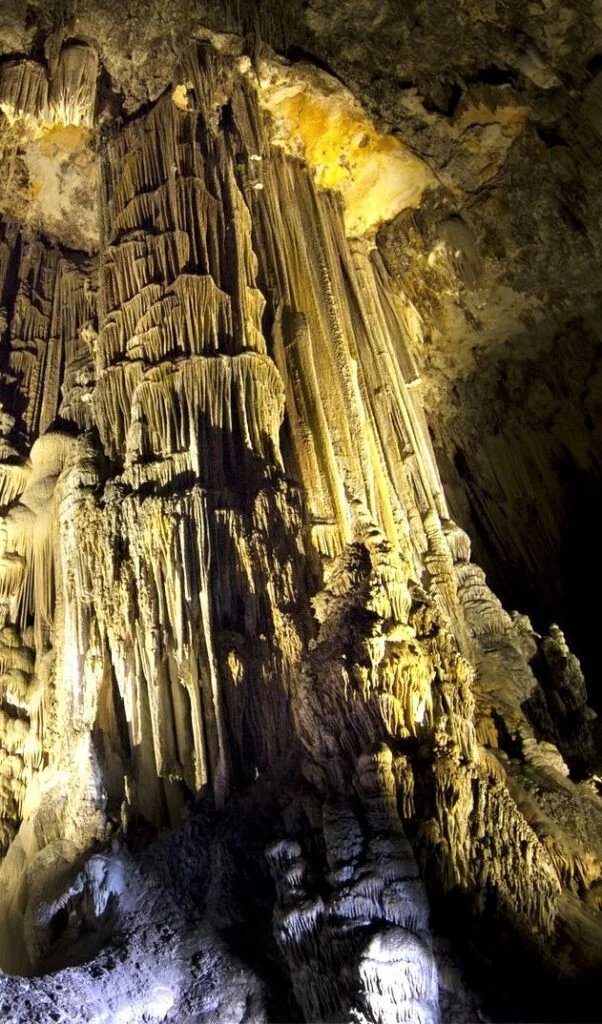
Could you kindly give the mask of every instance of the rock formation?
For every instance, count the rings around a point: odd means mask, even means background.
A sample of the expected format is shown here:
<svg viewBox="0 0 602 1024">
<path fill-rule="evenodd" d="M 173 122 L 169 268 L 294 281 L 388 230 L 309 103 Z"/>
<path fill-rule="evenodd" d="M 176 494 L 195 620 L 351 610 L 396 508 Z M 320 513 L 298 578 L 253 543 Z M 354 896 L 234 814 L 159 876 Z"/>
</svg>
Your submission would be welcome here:
<svg viewBox="0 0 602 1024">
<path fill-rule="evenodd" d="M 417 225 L 444 184 L 414 140 L 387 133 L 340 82 L 306 60 L 293 64 L 260 43 L 262 5 L 252 33 L 218 34 L 215 11 L 176 29 L 148 88 L 149 68 L 122 70 L 109 37 L 119 18 L 109 5 L 91 3 L 50 25 L 38 11 L 36 44 L 17 15 L 6 31 L 9 55 L 0 65 L 0 158 L 9 184 L 0 187 L 1 418 L 0 427 L 0 1005 L 6 1021 L 173 1022 L 267 1021 L 446 1022 L 563 1018 L 578 990 L 586 1003 L 602 958 L 602 804 L 597 792 L 596 723 L 579 664 L 557 624 L 540 635 L 524 613 L 507 612 L 472 557 L 470 535 L 452 517 L 432 438 L 456 509 L 466 504 L 448 460 L 461 415 L 434 403 L 428 315 L 441 318 L 441 281 L 474 290 L 484 269 L 466 220 L 448 211 L 429 257 L 400 271 L 399 246 L 420 250 Z M 525 122 L 513 107 L 498 139 L 497 102 L 480 99 L 478 127 L 498 163 Z M 505 487 L 529 489 L 521 468 L 505 473 L 503 449 L 496 466 Z M 528 49 L 523 71 L 545 90 L 546 71 Z M 594 86 L 584 100 L 587 124 L 598 123 Z M 499 992 L 500 971 L 514 979 L 510 992 Z"/>
</svg>

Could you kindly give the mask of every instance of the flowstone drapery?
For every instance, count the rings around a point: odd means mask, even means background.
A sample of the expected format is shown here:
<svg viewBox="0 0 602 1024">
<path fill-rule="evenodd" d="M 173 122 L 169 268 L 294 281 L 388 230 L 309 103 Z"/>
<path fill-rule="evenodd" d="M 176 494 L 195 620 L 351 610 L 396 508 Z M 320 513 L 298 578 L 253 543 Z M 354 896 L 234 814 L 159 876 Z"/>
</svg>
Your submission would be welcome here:
<svg viewBox="0 0 602 1024">
<path fill-rule="evenodd" d="M 203 42 L 186 50 L 167 94 L 123 125 L 104 126 L 100 149 L 100 254 L 66 252 L 5 219 L 0 246 L 0 290 L 4 313 L 0 485 L 0 681 L 1 963 L 8 972 L 30 973 L 70 963 L 80 942 L 101 973 L 111 969 L 97 949 L 136 921 L 136 891 L 161 892 L 126 846 L 144 827 L 174 828 L 171 863 L 187 859 L 186 815 L 209 815 L 188 862 L 213 879 L 196 907 L 197 931 L 183 915 L 181 965 L 151 999 L 131 994 L 131 954 L 123 951 L 111 997 L 99 983 L 89 1016 L 72 1017 L 79 976 L 94 989 L 93 966 L 64 974 L 64 1014 L 75 1020 L 265 1020 L 294 1006 L 305 1020 L 422 1021 L 479 1019 L 477 1011 L 429 919 L 427 894 L 438 913 L 437 932 L 472 929 L 490 957 L 493 925 L 528 956 L 557 957 L 557 969 L 570 980 L 580 935 L 598 935 L 597 893 L 602 873 L 597 826 L 602 818 L 594 790 L 568 778 L 571 759 L 591 756 L 590 719 L 582 679 L 558 629 L 542 640 L 523 616 L 507 614 L 470 558 L 470 540 L 449 518 L 419 394 L 417 319 L 367 237 L 348 239 L 341 196 L 317 187 L 312 166 L 275 142 L 250 61 Z M 32 61 L 2 65 L 1 104 L 16 124 L 89 126 L 96 55 L 81 44 L 63 49 L 53 74 Z M 248 1003 L 231 993 L 210 1010 L 196 987 L 203 953 L 236 923 L 237 893 L 248 872 L 273 923 L 250 902 L 239 913 L 266 946 L 239 976 Z M 243 818 L 257 813 L 262 850 L 249 867 L 229 807 Z M 226 954 L 210 968 L 217 992 L 230 992 Z M 55 982 L 32 982 L 34 994 L 62 1003 Z M 3 980 L 8 997 L 20 1007 L 19 981 Z M 573 807 L 559 822 L 553 801 Z"/>
</svg>

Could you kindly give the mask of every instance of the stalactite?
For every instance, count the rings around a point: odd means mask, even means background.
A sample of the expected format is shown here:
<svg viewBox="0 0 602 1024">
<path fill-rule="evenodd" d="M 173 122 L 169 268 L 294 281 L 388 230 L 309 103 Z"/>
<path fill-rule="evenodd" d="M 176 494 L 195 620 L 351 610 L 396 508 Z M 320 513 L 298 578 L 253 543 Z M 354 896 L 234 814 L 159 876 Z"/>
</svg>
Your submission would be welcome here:
<svg viewBox="0 0 602 1024">
<path fill-rule="evenodd" d="M 36 436 L 55 426 L 59 415 L 83 427 L 90 425 L 91 419 L 87 408 L 91 400 L 92 360 L 88 347 L 80 334 L 95 322 L 95 297 L 94 280 L 89 263 L 72 263 L 55 248 L 46 247 L 42 242 L 30 242 L 23 245 L 19 266 L 19 283 L 10 329 L 8 366 L 17 382 L 10 395 L 10 408 L 25 430 L 31 444 Z M 81 389 L 76 398 L 75 388 Z"/>
<path fill-rule="evenodd" d="M 62 124 L 92 127 L 93 123 L 98 67 L 98 57 L 92 48 L 84 44 L 68 43 L 61 50 L 56 67 L 49 81 L 48 71 L 43 65 L 32 60 L 9 61 L 2 65 L 0 77 L 0 108 L 10 120 L 21 118 L 31 122 L 34 127 L 58 122 Z"/>
<path fill-rule="evenodd" d="M 46 68 L 32 60 L 8 62 L 3 65 L 0 80 L 0 106 L 7 117 L 12 118 L 24 117 L 37 121 L 43 118 L 48 108 L 48 82 Z"/>
<path fill-rule="evenodd" d="M 74 43 L 68 43 L 62 48 L 50 82 L 49 105 L 53 118 L 67 125 L 81 125 L 85 127 L 92 127 L 94 122 L 94 112 L 96 96 L 96 81 L 99 67 L 97 54 L 90 46 Z"/>
</svg>

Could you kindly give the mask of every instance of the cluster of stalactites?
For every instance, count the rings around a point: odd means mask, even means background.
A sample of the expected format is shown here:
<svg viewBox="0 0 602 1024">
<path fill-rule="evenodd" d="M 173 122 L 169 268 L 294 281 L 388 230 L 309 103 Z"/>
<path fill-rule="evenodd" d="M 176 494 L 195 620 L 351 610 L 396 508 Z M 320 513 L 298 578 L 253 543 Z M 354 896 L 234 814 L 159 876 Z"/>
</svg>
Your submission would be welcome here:
<svg viewBox="0 0 602 1024">
<path fill-rule="evenodd" d="M 43 762 L 46 711 L 50 698 L 47 655 L 53 641 L 60 584 L 60 541 L 55 493 L 57 481 L 72 452 L 75 439 L 55 430 L 62 421 L 84 428 L 91 425 L 92 358 L 86 330 L 90 332 L 95 318 L 93 269 L 89 262 L 73 261 L 39 240 L 26 240 L 8 221 L 3 227 L 0 249 L 0 296 L 4 309 L 10 309 L 10 321 L 2 325 L 3 341 L 2 368 L 3 397 L 0 427 L 0 617 L 3 636 L 0 681 L 0 746 L 3 750 L 0 812 L 3 822 L 2 842 L 5 846 L 18 827 L 25 791 Z"/>
<path fill-rule="evenodd" d="M 4 850 L 18 827 L 27 785 L 42 764 L 44 745 L 44 710 L 49 698 L 42 661 L 50 646 L 50 638 L 55 622 L 61 555 L 55 490 L 57 481 L 73 450 L 74 438 L 56 433 L 49 433 L 34 442 L 20 498 L 0 515 L 0 748 L 3 752 L 0 777 L 2 785 L 0 842 Z"/>
<path fill-rule="evenodd" d="M 321 627 L 310 660 L 311 683 L 299 695 L 297 729 L 311 757 L 311 777 L 322 786 L 343 786 L 350 760 L 362 746 L 387 735 L 398 752 L 391 762 L 401 817 L 414 821 L 423 869 L 437 891 L 470 891 L 478 878 L 485 908 L 487 893 L 506 916 L 546 935 L 552 931 L 563 875 L 558 866 L 567 848 L 547 837 L 509 791 L 503 758 L 479 743 L 474 723 L 481 697 L 471 664 L 461 655 L 434 576 L 430 595 L 407 579 L 407 567 L 396 563 L 386 539 L 373 528 L 356 545 L 334 559 L 327 585 L 313 603 Z M 446 548 L 430 543 L 432 564 L 447 582 L 446 599 L 453 600 L 453 564 L 466 565 L 471 551 L 466 537 L 449 523 L 443 524 Z M 427 759 L 415 759 L 415 740 L 431 753 Z M 425 532 L 433 537 L 434 524 L 426 519 Z M 392 598 L 405 592 L 406 601 Z"/>
<path fill-rule="evenodd" d="M 272 324 L 271 349 L 284 383 L 294 460 L 290 467 L 307 491 L 315 543 L 321 555 L 331 557 L 352 539 L 358 514 L 378 522 L 391 542 L 412 552 L 416 575 L 426 546 L 422 517 L 430 507 L 445 515 L 445 506 L 424 419 L 414 388 L 417 379 L 401 311 L 388 293 L 385 269 L 358 244 L 352 250 L 345 236 L 341 207 L 332 195 L 317 192 L 308 168 L 269 146 L 251 85 L 237 75 L 232 62 L 205 46 L 190 48 L 177 72 L 175 91 L 108 145 L 103 162 L 104 246 L 101 277 L 101 331 L 98 350 L 98 418 L 104 445 L 113 455 L 123 451 L 133 409 L 138 424 L 127 447 L 135 463 L 137 445 L 142 458 L 180 454 L 195 431 L 186 428 L 161 451 L 145 434 L 146 413 L 135 400 L 153 366 L 169 364 L 161 376 L 181 373 L 177 364 L 192 357 L 267 351 L 261 327 Z M 167 406 L 159 416 L 170 432 L 171 402 L 154 387 L 157 402 Z M 268 417 L 278 424 L 282 399 L 268 402 Z M 269 303 L 266 314 L 257 281 Z M 150 221 L 156 229 L 151 236 L 143 229 Z"/>
<path fill-rule="evenodd" d="M 377 522 L 391 543 L 412 554 L 414 572 L 418 575 L 425 544 L 421 517 L 431 507 L 445 514 L 445 505 L 425 424 L 413 388 L 417 380 L 400 310 L 387 294 L 381 266 L 370 255 L 366 247 L 356 242 L 352 248 L 345 236 L 342 211 L 334 195 L 317 191 L 308 168 L 273 149 L 264 162 L 263 186 L 256 200 L 255 224 L 261 276 L 266 282 L 274 319 L 272 338 L 274 357 L 284 381 L 295 471 L 307 491 L 315 544 L 322 556 L 331 557 L 352 539 L 359 516 Z"/>
<path fill-rule="evenodd" d="M 68 476 L 63 481 L 60 516 L 65 566 L 65 616 L 73 649 L 72 702 L 81 710 L 91 698 L 85 694 L 86 668 L 91 622 L 110 661 L 128 741 L 125 746 L 113 736 L 114 758 L 113 773 L 123 776 L 124 814 L 141 813 L 156 824 L 177 819 L 185 792 L 199 793 L 209 785 L 217 801 L 224 799 L 231 782 L 254 767 L 265 771 L 273 760 L 289 753 L 291 741 L 290 704 L 294 667 L 299 661 L 301 643 L 289 609 L 298 601 L 303 559 L 298 499 L 284 484 L 260 491 L 250 506 L 221 508 L 214 493 L 193 485 L 180 494 L 147 496 L 142 502 L 137 494 L 108 490 L 101 506 L 91 485 L 74 491 Z"/>
<path fill-rule="evenodd" d="M 50 75 L 46 66 L 30 59 L 5 62 L 0 69 L 0 109 L 11 122 L 20 119 L 30 123 L 34 131 L 56 124 L 82 126 L 90 129 L 93 125 L 98 71 L 98 58 L 95 50 L 84 44 L 73 42 L 63 45 L 56 66 Z"/>
<path fill-rule="evenodd" d="M 0 857 L 4 855 L 19 825 L 26 786 L 31 777 L 31 723 L 30 719 L 34 665 L 34 653 L 14 627 L 5 625 L 0 631 Z"/>
<path fill-rule="evenodd" d="M 166 95 L 145 118 L 134 122 L 108 146 L 103 159 L 104 214 L 100 301 L 101 328 L 97 353 L 96 418 L 105 450 L 118 461 L 125 455 L 127 477 L 135 484 L 153 475 L 166 476 L 165 462 L 210 486 L 224 487 L 236 481 L 240 458 L 256 465 L 280 467 L 279 431 L 283 413 L 283 393 L 276 368 L 267 355 L 261 324 L 265 302 L 256 284 L 257 263 L 251 243 L 251 216 L 236 178 L 232 139 L 217 123 L 219 108 L 225 101 L 206 48 L 193 49 L 187 59 L 186 83 L 191 100 L 182 105 Z M 145 228 L 150 221 L 155 229 L 151 235 Z"/>
<path fill-rule="evenodd" d="M 594 854 L 577 844 L 528 796 L 520 782 L 522 764 L 550 779 L 555 786 L 564 790 L 569 769 L 554 740 L 564 741 L 569 752 L 587 756 L 591 739 L 589 727 L 593 713 L 586 705 L 586 692 L 578 661 L 572 656 L 560 631 L 555 627 L 543 638 L 536 634 L 527 618 L 516 613 L 509 615 L 487 585 L 483 571 L 471 562 L 469 538 L 455 524 L 447 523 L 444 528 L 459 604 L 465 628 L 473 639 L 476 670 L 473 685 L 475 699 L 474 718 L 478 743 L 478 777 L 472 793 L 448 780 L 443 783 L 446 803 L 458 805 L 460 823 L 466 815 L 472 816 L 479 842 L 491 835 L 498 854 L 479 867 L 473 857 L 465 858 L 466 880 L 476 873 L 485 885 L 491 885 L 504 859 L 516 865 L 506 876 L 501 891 L 506 908 L 526 907 L 530 917 L 542 930 L 549 930 L 560 885 L 585 892 L 600 877 L 602 866 Z M 504 746 L 508 739 L 523 760 L 512 765 Z M 439 770 L 446 774 L 445 761 L 438 760 Z M 508 833 L 514 833 L 514 842 L 508 843 Z M 525 858 L 516 851 L 520 848 L 528 854 Z M 539 679 L 535 674 L 532 665 L 538 666 Z M 451 800 L 452 785 L 457 795 Z"/>
<path fill-rule="evenodd" d="M 13 436 L 19 440 L 19 448 L 30 447 L 36 438 L 63 421 L 70 422 L 84 430 L 92 425 L 92 395 L 94 380 L 93 344 L 96 313 L 95 267 L 93 261 L 70 259 L 56 249 L 39 240 L 23 240 L 16 236 L 7 247 L 5 274 L 0 274 L 0 287 L 9 270 L 17 283 L 4 345 L 4 407 L 14 421 Z M 0 475 L 11 472 L 0 465 Z"/>
<path fill-rule="evenodd" d="M 48 433 L 34 442 L 26 472 L 25 484 L 18 501 L 13 503 L 0 518 L 0 600 L 4 621 L 17 625 L 23 629 L 33 616 L 38 636 L 53 623 L 56 593 L 55 578 L 59 552 L 59 541 L 55 500 L 55 487 L 59 476 L 68 460 L 74 444 L 73 437 L 58 433 Z"/>
</svg>

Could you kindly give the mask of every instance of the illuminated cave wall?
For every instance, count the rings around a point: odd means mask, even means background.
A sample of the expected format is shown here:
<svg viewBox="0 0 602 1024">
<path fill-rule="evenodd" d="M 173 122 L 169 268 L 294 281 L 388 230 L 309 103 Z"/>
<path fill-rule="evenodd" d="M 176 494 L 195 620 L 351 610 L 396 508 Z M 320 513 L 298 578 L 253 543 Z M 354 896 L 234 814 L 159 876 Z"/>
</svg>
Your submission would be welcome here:
<svg viewBox="0 0 602 1024">
<path fill-rule="evenodd" d="M 182 46 L 166 91 L 131 116 L 111 116 L 96 51 L 73 35 L 47 46 L 47 60 L 6 60 L 0 67 L 0 106 L 13 175 L 1 228 L 2 363 L 0 589 L 0 843 L 0 964 L 10 975 L 37 974 L 34 981 L 0 975 L 0 996 L 16 1019 L 84 1021 L 458 1021 L 531 1016 L 553 978 L 552 1000 L 594 980 L 600 950 L 601 810 L 592 771 L 595 737 L 583 676 L 557 626 L 541 637 L 522 614 L 506 612 L 471 559 L 470 538 L 450 517 L 428 429 L 420 367 L 428 329 L 411 279 L 404 289 L 374 232 L 427 201 L 435 180 L 431 168 L 397 138 L 379 132 L 351 95 L 324 73 L 256 52 L 249 56 L 239 38 L 210 37 Z M 485 965 L 496 961 L 514 972 L 516 992 L 498 993 Z M 64 203 L 64 238 L 58 237 L 56 197 Z"/>
</svg>

